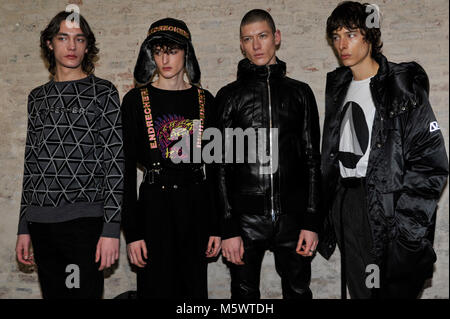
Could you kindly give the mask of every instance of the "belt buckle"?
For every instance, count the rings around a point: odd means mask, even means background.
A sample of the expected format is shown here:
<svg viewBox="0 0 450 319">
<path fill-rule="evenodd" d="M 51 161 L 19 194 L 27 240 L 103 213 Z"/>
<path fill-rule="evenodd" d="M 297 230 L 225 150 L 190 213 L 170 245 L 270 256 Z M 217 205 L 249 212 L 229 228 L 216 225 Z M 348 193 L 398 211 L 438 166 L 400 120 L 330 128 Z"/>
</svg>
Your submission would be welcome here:
<svg viewBox="0 0 450 319">
<path fill-rule="evenodd" d="M 159 163 L 155 164 L 152 165 L 154 166 L 158 166 L 158 168 L 154 168 L 150 169 L 145 168 L 144 175 L 143 179 L 150 185 L 155 183 L 155 174 L 159 174 L 161 169 L 159 166 Z"/>
</svg>

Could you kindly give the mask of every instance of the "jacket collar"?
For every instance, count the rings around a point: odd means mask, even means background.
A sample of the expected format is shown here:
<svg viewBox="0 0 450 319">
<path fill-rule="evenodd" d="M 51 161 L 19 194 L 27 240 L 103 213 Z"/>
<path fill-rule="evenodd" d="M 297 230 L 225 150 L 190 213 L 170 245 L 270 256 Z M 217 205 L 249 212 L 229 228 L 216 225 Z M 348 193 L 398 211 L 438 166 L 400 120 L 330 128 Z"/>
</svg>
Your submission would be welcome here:
<svg viewBox="0 0 450 319">
<path fill-rule="evenodd" d="M 429 90 L 429 80 L 426 73 L 422 67 L 415 62 L 393 63 L 388 61 L 384 55 L 380 54 L 373 58 L 379 63 L 379 70 L 372 80 L 375 97 L 375 99 L 380 101 L 380 111 L 391 117 L 404 112 L 421 104 L 428 98 Z M 335 70 L 327 74 L 327 96 L 334 97 L 340 96 L 344 89 L 348 87 L 352 79 L 352 73 L 349 67 L 340 67 Z"/>
<path fill-rule="evenodd" d="M 375 80 L 380 82 L 385 80 L 385 78 L 389 75 L 390 71 L 390 69 L 388 61 L 386 57 L 380 53 L 374 57 L 375 61 L 379 64 L 379 69 L 377 73 L 374 78 Z"/>
<path fill-rule="evenodd" d="M 263 66 L 258 66 L 252 63 L 246 58 L 240 61 L 238 65 L 238 71 L 237 78 L 240 79 L 248 78 L 258 80 L 266 80 L 269 75 L 269 69 L 270 71 L 270 79 L 277 78 L 281 78 L 285 76 L 286 72 L 286 63 L 276 58 L 276 64 L 269 65 Z"/>
</svg>

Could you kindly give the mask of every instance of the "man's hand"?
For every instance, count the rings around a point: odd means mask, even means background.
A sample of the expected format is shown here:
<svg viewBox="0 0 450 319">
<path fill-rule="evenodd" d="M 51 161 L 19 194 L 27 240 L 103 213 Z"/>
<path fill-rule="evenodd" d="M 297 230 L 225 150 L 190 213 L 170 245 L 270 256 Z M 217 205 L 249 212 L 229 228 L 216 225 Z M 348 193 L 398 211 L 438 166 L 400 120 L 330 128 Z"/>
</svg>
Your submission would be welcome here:
<svg viewBox="0 0 450 319">
<path fill-rule="evenodd" d="M 146 244 L 144 240 L 140 240 L 129 243 L 127 246 L 127 251 L 130 262 L 138 267 L 142 268 L 145 267 L 146 263 L 143 259 L 142 256 L 146 259 L 148 258 L 147 253 L 147 249 Z"/>
<path fill-rule="evenodd" d="M 210 236 L 209 239 L 206 252 L 206 257 L 210 258 L 212 257 L 216 257 L 220 251 L 221 249 L 221 238 L 216 236 Z"/>
<path fill-rule="evenodd" d="M 236 236 L 238 237 L 233 237 L 222 241 L 222 254 L 228 261 L 233 263 L 237 265 L 244 265 L 244 262 L 242 261 L 244 253 L 244 247 L 242 239 L 240 236 Z"/>
<path fill-rule="evenodd" d="M 27 265 L 34 265 L 34 260 L 33 255 L 31 252 L 31 238 L 29 234 L 20 234 L 22 235 L 18 235 L 16 245 L 16 252 L 17 260 L 21 263 Z"/>
<path fill-rule="evenodd" d="M 315 254 L 316 248 L 318 244 L 318 237 L 317 233 L 311 231 L 305 230 L 301 230 L 296 250 L 297 253 L 303 256 L 312 256 Z"/>
<path fill-rule="evenodd" d="M 95 262 L 97 263 L 101 258 L 101 263 L 99 269 L 100 271 L 110 267 L 114 264 L 119 257 L 119 238 L 100 237 L 96 249 Z"/>
</svg>

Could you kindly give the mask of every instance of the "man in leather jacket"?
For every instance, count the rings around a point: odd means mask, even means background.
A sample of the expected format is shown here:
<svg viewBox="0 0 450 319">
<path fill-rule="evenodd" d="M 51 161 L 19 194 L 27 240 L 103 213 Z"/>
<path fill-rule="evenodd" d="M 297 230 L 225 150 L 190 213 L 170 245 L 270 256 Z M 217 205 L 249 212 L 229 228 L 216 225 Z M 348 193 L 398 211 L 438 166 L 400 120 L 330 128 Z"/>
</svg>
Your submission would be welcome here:
<svg viewBox="0 0 450 319">
<path fill-rule="evenodd" d="M 256 155 L 256 148 L 246 147 L 243 163 L 237 159 L 232 163 L 227 162 L 220 165 L 219 174 L 219 205 L 221 209 L 221 218 L 223 245 L 223 255 L 229 262 L 231 278 L 231 299 L 260 299 L 259 287 L 261 264 L 266 250 L 274 251 L 276 272 L 282 277 L 283 298 L 313 298 L 309 286 L 311 275 L 311 263 L 318 241 L 319 217 L 318 202 L 320 175 L 320 133 L 317 107 L 313 93 L 307 84 L 286 77 L 286 64 L 278 59 L 275 54 L 281 40 L 280 30 L 276 30 L 272 17 L 265 11 L 256 9 L 248 12 L 242 20 L 240 30 L 241 48 L 246 58 L 239 62 L 237 80 L 222 88 L 216 96 L 221 131 L 225 136 L 227 129 L 257 130 L 259 153 L 272 154 L 269 163 L 262 161 L 259 155 L 254 163 L 248 159 Z M 265 132 L 268 138 L 264 139 L 260 132 Z M 229 143 L 231 139 L 226 139 L 225 144 Z"/>
<path fill-rule="evenodd" d="M 417 298 L 423 287 L 425 279 L 431 276 L 436 256 L 432 246 L 434 234 L 437 203 L 447 180 L 448 164 L 443 137 L 428 99 L 429 83 L 425 71 L 415 62 L 398 64 L 390 62 L 381 54 L 381 33 L 379 28 L 367 26 L 368 15 L 374 11 L 365 4 L 354 2 L 344 2 L 336 8 L 327 20 L 327 34 L 340 61 L 343 66 L 328 74 L 326 90 L 326 109 L 323 133 L 322 156 L 322 177 L 324 210 L 327 214 L 320 238 L 319 252 L 327 259 L 332 255 L 337 240 L 341 253 L 342 293 L 345 299 L 346 283 L 352 298 Z"/>
</svg>

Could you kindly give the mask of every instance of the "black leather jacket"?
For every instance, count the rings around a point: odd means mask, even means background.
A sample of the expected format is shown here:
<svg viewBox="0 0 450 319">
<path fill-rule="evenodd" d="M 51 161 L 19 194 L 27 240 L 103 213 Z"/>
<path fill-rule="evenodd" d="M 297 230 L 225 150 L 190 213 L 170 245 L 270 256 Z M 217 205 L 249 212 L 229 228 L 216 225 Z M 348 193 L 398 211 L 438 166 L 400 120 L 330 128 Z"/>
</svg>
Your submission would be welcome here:
<svg viewBox="0 0 450 319">
<path fill-rule="evenodd" d="M 389 62 L 382 54 L 375 58 L 381 67 L 370 83 L 371 94 L 376 108 L 376 113 L 373 125 L 371 148 L 366 176 L 368 197 L 368 216 L 374 242 L 372 253 L 375 261 L 383 268 L 385 275 L 393 277 L 413 271 L 429 271 L 436 257 L 432 248 L 437 203 L 447 180 L 448 170 L 448 161 L 441 131 L 436 126 L 436 120 L 428 99 L 429 87 L 428 77 L 423 69 L 415 62 L 398 64 Z M 325 220 L 324 229 L 320 234 L 319 251 L 328 260 L 335 248 L 335 236 L 329 213 L 335 194 L 339 172 L 338 159 L 340 111 L 352 78 L 351 69 L 342 67 L 328 74 L 326 90 L 326 108 L 322 149 L 322 188 L 324 211 L 327 215 Z"/>
<path fill-rule="evenodd" d="M 320 133 L 318 113 L 313 92 L 307 84 L 286 77 L 286 64 L 278 59 L 276 64 L 268 66 L 257 66 L 244 59 L 239 62 L 237 80 L 224 87 L 217 93 L 216 100 L 219 116 L 219 127 L 223 133 L 226 128 L 258 129 L 265 128 L 266 136 L 269 136 L 267 128 L 278 128 L 278 140 L 274 134 L 272 146 L 278 141 L 278 163 L 273 162 L 273 169 L 267 174 L 261 174 L 261 169 L 268 166 L 256 155 L 256 162 L 249 163 L 251 156 L 255 156 L 256 150 L 250 147 L 245 153 L 244 163 L 222 164 L 219 170 L 219 197 L 218 201 L 222 218 L 222 239 L 238 236 L 244 232 L 251 239 L 264 238 L 264 233 L 257 230 L 262 215 L 276 221 L 281 214 L 294 214 L 296 227 L 317 232 L 319 228 L 318 206 L 320 186 Z M 263 151 L 270 150 L 270 138 L 267 138 L 264 146 Z M 241 223 L 244 217 L 246 226 Z M 257 144 L 261 140 L 258 134 Z"/>
</svg>

